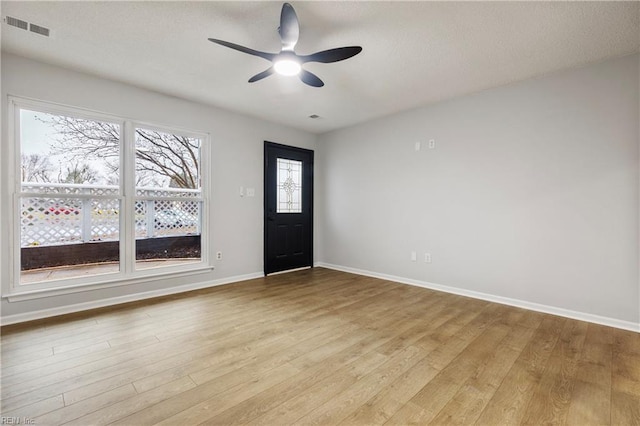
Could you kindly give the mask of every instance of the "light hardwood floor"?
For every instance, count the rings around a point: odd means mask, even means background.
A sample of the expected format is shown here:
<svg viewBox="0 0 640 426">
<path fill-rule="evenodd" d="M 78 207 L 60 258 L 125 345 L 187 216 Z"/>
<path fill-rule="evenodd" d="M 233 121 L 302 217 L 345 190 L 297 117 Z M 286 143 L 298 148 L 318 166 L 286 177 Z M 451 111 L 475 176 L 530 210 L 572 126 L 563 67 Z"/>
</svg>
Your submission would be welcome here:
<svg viewBox="0 0 640 426">
<path fill-rule="evenodd" d="M 640 424 L 640 334 L 356 275 L 316 268 L 189 293 L 2 328 L 2 379 L 1 402 L 3 420 L 16 416 L 39 425 L 58 424 L 90 425 L 97 424 L 144 425 L 240 424 L 265 425 L 306 424 L 343 425 L 468 424 L 526 424 L 623 425 Z"/>
</svg>

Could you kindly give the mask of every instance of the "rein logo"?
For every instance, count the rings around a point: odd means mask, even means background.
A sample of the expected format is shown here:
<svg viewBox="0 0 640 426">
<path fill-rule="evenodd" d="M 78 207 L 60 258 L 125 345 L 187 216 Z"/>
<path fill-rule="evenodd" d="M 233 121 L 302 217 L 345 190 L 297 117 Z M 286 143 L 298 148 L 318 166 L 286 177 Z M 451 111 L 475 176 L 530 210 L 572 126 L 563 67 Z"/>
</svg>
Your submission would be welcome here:
<svg viewBox="0 0 640 426">
<path fill-rule="evenodd" d="M 1 416 L 0 419 L 0 425 L 34 425 L 35 423 L 36 422 L 32 419 L 27 417 L 19 417 L 15 416 L 13 417 L 5 416 Z"/>
</svg>

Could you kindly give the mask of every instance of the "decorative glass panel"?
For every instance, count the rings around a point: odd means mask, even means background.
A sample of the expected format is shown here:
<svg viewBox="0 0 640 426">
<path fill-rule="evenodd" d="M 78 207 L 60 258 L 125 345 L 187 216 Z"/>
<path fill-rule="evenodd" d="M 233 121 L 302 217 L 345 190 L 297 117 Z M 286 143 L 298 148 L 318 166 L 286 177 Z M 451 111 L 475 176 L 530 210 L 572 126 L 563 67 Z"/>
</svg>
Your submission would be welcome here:
<svg viewBox="0 0 640 426">
<path fill-rule="evenodd" d="M 293 160 L 277 158 L 277 213 L 302 213 L 302 162 Z"/>
</svg>

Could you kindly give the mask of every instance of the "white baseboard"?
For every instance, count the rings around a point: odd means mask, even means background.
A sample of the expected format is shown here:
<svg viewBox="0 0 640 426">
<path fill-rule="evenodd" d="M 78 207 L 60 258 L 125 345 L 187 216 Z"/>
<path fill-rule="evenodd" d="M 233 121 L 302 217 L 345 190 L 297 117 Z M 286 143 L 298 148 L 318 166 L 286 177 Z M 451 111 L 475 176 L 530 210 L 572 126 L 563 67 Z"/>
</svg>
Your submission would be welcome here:
<svg viewBox="0 0 640 426">
<path fill-rule="evenodd" d="M 145 292 L 126 295 L 94 301 L 29 312 L 26 313 L 4 316 L 0 319 L 2 326 L 40 319 L 99 308 L 130 302 L 137 301 L 195 290 L 223 285 L 258 278 L 265 277 L 262 272 L 253 273 L 229 277 L 216 280 L 161 289 Z"/>
<path fill-rule="evenodd" d="M 322 262 L 316 262 L 314 266 L 367 276 L 449 293 L 488 301 L 569 318 L 603 325 L 636 332 L 640 332 L 640 325 L 632 322 L 575 311 L 562 308 L 509 298 L 417 280 Z M 217 280 L 198 283 L 121 296 L 95 301 L 76 304 L 19 314 L 4 316 L 0 319 L 0 325 L 7 325 L 110 306 L 130 302 L 142 300 L 238 282 L 263 277 L 262 271 L 249 274 L 234 276 Z"/>
<path fill-rule="evenodd" d="M 632 322 L 581 312 L 515 299 L 447 286 L 401 277 L 348 267 L 320 262 L 316 262 L 314 266 L 362 275 L 430 289 L 463 296 L 484 300 L 530 310 L 598 324 L 631 331 L 640 332 L 640 323 L 637 324 Z"/>
</svg>

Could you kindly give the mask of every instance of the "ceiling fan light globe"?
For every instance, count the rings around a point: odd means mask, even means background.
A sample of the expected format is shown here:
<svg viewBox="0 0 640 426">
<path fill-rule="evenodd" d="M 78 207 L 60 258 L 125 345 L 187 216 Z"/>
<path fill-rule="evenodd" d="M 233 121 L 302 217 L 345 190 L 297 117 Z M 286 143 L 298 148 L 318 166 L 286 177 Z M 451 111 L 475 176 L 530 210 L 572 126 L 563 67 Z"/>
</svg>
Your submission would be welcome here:
<svg viewBox="0 0 640 426">
<path fill-rule="evenodd" d="M 274 68 L 277 73 L 281 75 L 290 76 L 298 75 L 301 70 L 301 65 L 297 62 L 293 60 L 289 59 L 284 59 L 274 62 Z"/>
</svg>

